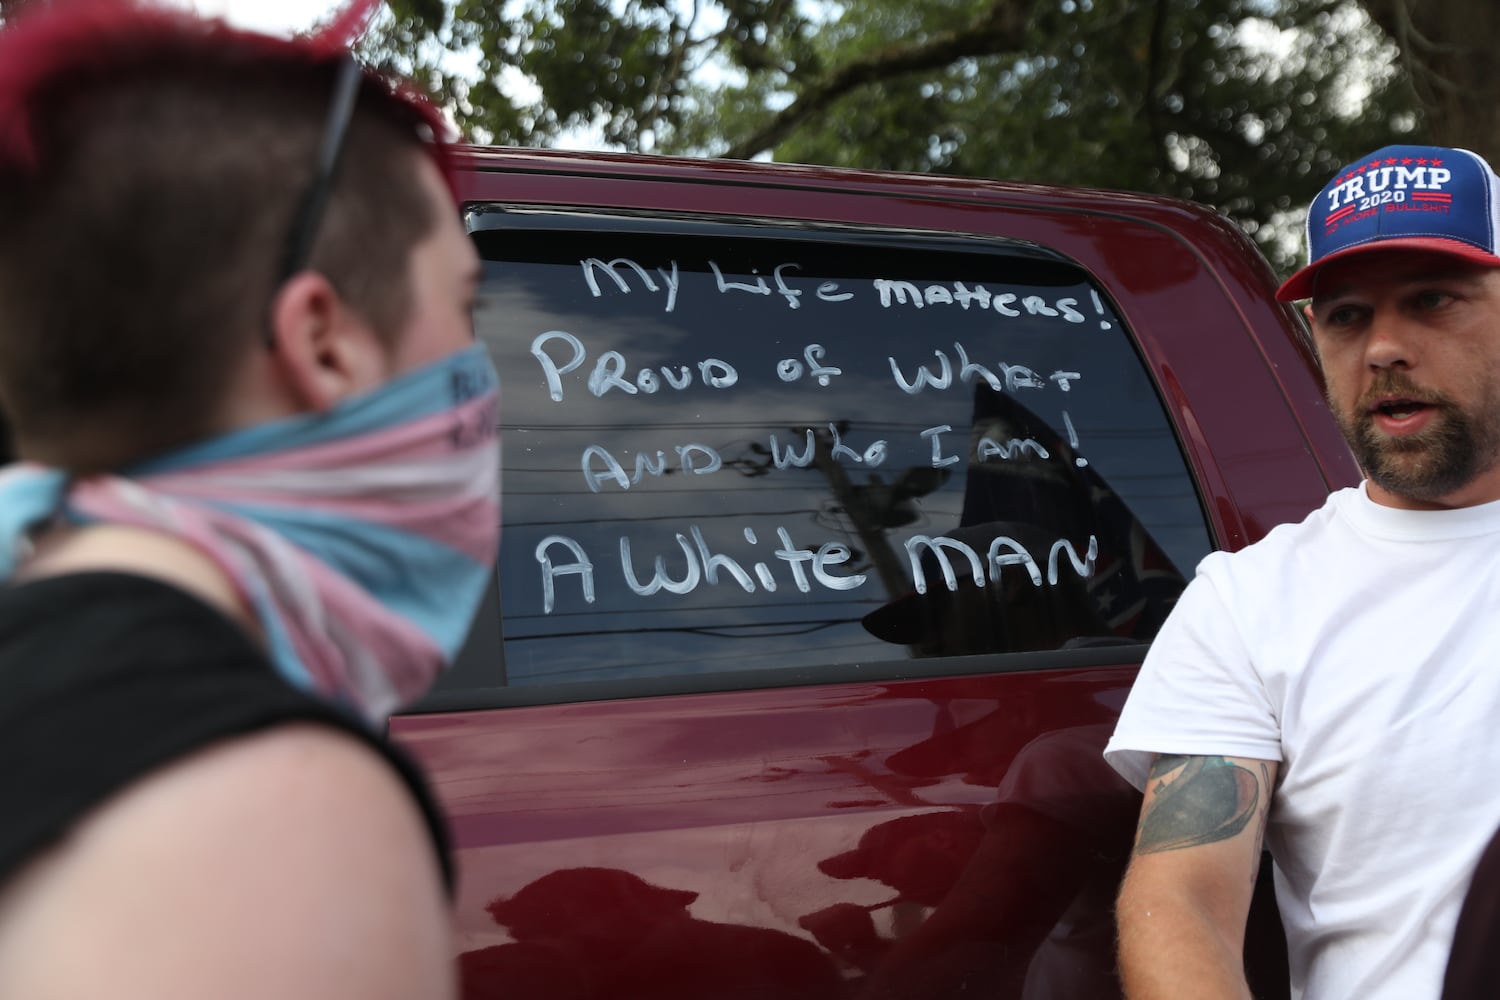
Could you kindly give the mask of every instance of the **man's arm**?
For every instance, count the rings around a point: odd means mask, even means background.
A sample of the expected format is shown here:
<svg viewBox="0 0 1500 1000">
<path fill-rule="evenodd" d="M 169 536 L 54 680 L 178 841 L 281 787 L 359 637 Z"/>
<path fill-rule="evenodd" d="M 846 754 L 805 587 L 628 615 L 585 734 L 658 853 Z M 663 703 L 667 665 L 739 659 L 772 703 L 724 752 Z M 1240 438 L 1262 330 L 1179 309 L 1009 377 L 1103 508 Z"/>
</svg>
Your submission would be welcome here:
<svg viewBox="0 0 1500 1000">
<path fill-rule="evenodd" d="M 1243 970 L 1243 937 L 1259 863 L 1267 813 L 1278 766 L 1277 762 L 1235 757 L 1158 756 L 1148 778 L 1134 853 L 1118 902 L 1121 973 L 1129 1000 L 1165 1000 L 1178 997 L 1199 1000 L 1246 1000 L 1250 997 Z"/>
</svg>

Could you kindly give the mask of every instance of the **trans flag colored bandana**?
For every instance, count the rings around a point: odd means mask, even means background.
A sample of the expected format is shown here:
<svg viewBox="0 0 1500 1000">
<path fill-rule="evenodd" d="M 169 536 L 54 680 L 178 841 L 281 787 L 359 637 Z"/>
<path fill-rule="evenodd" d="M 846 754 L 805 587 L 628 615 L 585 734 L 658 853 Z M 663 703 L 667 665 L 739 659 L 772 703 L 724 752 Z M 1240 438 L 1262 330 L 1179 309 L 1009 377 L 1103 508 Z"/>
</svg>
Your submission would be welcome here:
<svg viewBox="0 0 1500 1000">
<path fill-rule="evenodd" d="M 1399 145 L 1384 147 L 1343 168 L 1323 189 L 1309 206 L 1306 233 L 1309 263 L 1284 283 L 1275 296 L 1286 303 L 1312 296 L 1319 270 L 1329 262 L 1372 250 L 1404 248 L 1443 254 L 1485 266 L 1500 266 L 1500 180 L 1485 160 L 1469 150 L 1431 146 Z"/>
<path fill-rule="evenodd" d="M 104 522 L 150 528 L 183 539 L 207 554 L 229 578 L 262 627 L 275 668 L 292 684 L 353 708 L 373 723 L 422 694 L 461 646 L 497 557 L 499 530 L 497 411 L 498 379 L 484 348 L 477 345 L 340 404 L 325 414 L 308 414 L 232 432 L 122 472 L 71 480 L 65 471 L 24 463 L 0 472 L 0 579 L 14 575 L 30 529 L 58 515 L 76 524 Z"/>
</svg>

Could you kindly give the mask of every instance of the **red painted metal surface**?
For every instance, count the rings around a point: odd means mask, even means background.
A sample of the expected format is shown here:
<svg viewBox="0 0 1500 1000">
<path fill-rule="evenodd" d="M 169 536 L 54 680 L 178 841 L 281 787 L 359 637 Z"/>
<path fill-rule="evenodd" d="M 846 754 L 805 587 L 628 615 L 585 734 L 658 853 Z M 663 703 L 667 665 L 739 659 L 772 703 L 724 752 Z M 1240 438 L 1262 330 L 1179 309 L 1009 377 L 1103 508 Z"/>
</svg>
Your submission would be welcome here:
<svg viewBox="0 0 1500 1000">
<path fill-rule="evenodd" d="M 548 705 L 397 718 L 392 732 L 426 764 L 452 820 L 461 871 L 459 913 L 466 996 L 575 998 L 694 997 L 1116 997 L 1109 905 L 1127 852 L 1139 799 L 1098 756 L 1138 664 L 1124 658 L 1116 665 L 1026 673 L 967 673 L 963 676 Z M 753 164 L 475 149 L 465 155 L 461 194 L 469 201 L 832 223 L 1031 240 L 1073 258 L 1109 292 L 1137 341 L 1178 430 L 1218 546 L 1235 549 L 1313 508 L 1358 474 L 1322 403 L 1317 373 L 1294 315 L 1271 301 L 1272 276 L 1230 224 L 1198 207 L 1127 194 Z M 1251 968 L 1278 992 L 1286 989 L 1274 954 L 1256 952 Z"/>
<path fill-rule="evenodd" d="M 1132 672 L 1128 667 L 1089 670 L 697 695 L 405 719 L 401 737 L 431 768 L 463 852 L 459 910 L 469 996 L 500 996 L 510 987 L 530 996 L 827 996 L 833 990 L 884 996 L 1016 995 L 1036 960 L 1051 996 L 1113 996 L 1110 902 L 1128 846 L 1139 798 L 1098 755 Z"/>
</svg>

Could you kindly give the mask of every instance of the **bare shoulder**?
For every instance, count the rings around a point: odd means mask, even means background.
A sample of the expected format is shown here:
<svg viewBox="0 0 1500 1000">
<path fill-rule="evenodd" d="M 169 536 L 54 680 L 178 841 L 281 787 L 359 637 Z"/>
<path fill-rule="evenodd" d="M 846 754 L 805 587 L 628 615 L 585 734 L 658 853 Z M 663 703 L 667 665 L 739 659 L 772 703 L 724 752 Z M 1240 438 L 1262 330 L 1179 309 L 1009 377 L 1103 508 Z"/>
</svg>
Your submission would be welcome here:
<svg viewBox="0 0 1500 1000">
<path fill-rule="evenodd" d="M 0 890 L 0 996 L 47 997 L 104 994 L 123 1000 L 185 997 L 378 998 L 451 996 L 454 992 L 451 929 L 437 861 L 418 807 L 391 766 L 354 739 L 327 727 L 298 724 L 224 742 L 148 777 L 95 812 L 59 847 Z"/>
</svg>

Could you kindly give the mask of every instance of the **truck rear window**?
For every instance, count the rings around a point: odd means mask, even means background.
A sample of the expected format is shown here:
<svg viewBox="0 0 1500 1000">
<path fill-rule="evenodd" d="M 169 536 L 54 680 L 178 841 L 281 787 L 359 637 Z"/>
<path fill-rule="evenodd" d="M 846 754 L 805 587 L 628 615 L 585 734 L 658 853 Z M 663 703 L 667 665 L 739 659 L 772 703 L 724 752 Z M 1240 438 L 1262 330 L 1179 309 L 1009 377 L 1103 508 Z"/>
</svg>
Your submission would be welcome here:
<svg viewBox="0 0 1500 1000">
<path fill-rule="evenodd" d="M 504 531 L 499 578 L 504 657 L 490 672 L 466 670 L 464 684 L 524 686 L 764 671 L 817 671 L 833 664 L 906 665 L 925 658 L 1054 650 L 1150 640 L 1210 542 L 1198 498 L 1158 394 L 1110 300 L 1077 266 L 1043 248 L 1006 241 L 780 226 L 492 210 L 469 215 L 487 269 L 476 327 L 501 369 Z"/>
</svg>

